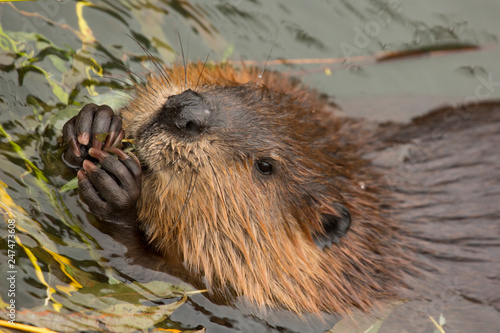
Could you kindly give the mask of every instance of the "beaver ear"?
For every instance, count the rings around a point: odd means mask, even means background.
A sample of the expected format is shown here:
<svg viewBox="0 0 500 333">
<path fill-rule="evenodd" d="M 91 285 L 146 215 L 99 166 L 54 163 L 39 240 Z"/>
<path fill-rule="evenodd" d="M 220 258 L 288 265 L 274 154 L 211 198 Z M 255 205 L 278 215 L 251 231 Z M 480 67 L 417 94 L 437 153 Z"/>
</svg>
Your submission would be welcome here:
<svg viewBox="0 0 500 333">
<path fill-rule="evenodd" d="M 350 227 L 351 221 L 351 217 L 349 212 L 346 207 L 339 203 L 335 203 L 331 205 L 337 213 L 337 215 L 327 214 L 321 214 L 321 221 L 323 228 L 323 232 L 318 232 L 313 235 L 313 240 L 316 245 L 322 250 L 327 247 L 331 246 L 335 243 L 339 243 L 339 238 L 346 234 Z"/>
</svg>

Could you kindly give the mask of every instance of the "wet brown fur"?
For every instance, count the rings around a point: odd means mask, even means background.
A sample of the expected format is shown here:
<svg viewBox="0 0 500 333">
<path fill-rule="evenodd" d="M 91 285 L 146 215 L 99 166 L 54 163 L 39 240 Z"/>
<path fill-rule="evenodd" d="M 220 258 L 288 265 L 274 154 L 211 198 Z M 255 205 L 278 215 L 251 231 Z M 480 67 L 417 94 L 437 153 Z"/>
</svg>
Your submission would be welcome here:
<svg viewBox="0 0 500 333">
<path fill-rule="evenodd" d="M 411 259 L 402 248 L 404 242 L 387 208 L 388 198 L 382 177 L 371 170 L 370 164 L 360 156 L 359 147 L 368 140 L 355 131 L 358 125 L 355 121 L 332 116 L 331 106 L 316 93 L 278 73 L 266 73 L 259 79 L 260 71 L 249 69 L 237 70 L 229 66 L 207 66 L 192 64 L 185 70 L 181 65 L 165 70 L 171 81 L 158 74 L 149 76 L 145 85 L 137 86 L 135 98 L 121 113 L 128 136 L 135 140 L 138 154 L 146 169 L 138 208 L 140 227 L 149 243 L 164 257 L 178 258 L 193 276 L 198 276 L 212 293 L 231 293 L 245 297 L 258 306 L 283 307 L 295 312 L 333 312 L 346 313 L 353 306 L 366 310 L 393 295 L 393 286 L 398 284 Z M 236 121 L 220 130 L 210 132 L 193 142 L 179 140 L 164 131 L 151 131 L 143 135 L 145 129 L 170 96 L 179 94 L 189 88 L 200 93 L 208 93 L 230 112 L 232 107 L 244 106 L 239 115 L 247 114 L 250 121 Z M 338 243 L 323 251 L 312 242 L 312 234 L 321 231 L 320 214 L 337 214 L 333 205 L 337 201 L 350 210 L 352 218 L 351 230 Z M 271 156 L 280 166 L 275 174 L 267 178 L 255 172 L 255 159 Z M 231 93 L 224 93 L 230 87 L 236 87 Z"/>
</svg>

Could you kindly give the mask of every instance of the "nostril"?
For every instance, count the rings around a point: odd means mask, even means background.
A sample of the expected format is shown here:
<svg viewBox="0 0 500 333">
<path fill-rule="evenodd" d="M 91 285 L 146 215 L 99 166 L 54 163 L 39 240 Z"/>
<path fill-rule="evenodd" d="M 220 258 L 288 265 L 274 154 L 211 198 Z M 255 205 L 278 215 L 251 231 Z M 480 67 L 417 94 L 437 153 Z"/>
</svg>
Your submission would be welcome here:
<svg viewBox="0 0 500 333">
<path fill-rule="evenodd" d="M 186 124 L 186 130 L 190 131 L 194 130 L 196 126 L 194 122 L 192 121 L 188 121 Z"/>
<path fill-rule="evenodd" d="M 187 122 L 185 125 L 185 130 L 187 130 L 189 132 L 201 132 L 203 128 L 202 129 L 202 125 L 198 122 L 194 121 L 187 121 Z"/>
<path fill-rule="evenodd" d="M 185 119 L 180 119 L 175 121 L 175 124 L 177 128 L 183 132 L 187 132 L 193 134 L 200 133 L 204 130 L 204 126 L 199 120 L 195 119 L 191 120 Z"/>
</svg>

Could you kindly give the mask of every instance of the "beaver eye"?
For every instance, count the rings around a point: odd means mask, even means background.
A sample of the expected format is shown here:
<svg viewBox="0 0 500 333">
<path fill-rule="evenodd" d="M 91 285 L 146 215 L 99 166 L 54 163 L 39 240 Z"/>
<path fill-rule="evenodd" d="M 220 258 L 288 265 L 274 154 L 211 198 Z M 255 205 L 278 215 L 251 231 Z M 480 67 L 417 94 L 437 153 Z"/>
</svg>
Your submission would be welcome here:
<svg viewBox="0 0 500 333">
<path fill-rule="evenodd" d="M 259 172 L 265 175 L 269 175 L 272 174 L 273 170 L 273 165 L 267 161 L 261 160 L 260 160 L 256 162 L 256 166 Z"/>
</svg>

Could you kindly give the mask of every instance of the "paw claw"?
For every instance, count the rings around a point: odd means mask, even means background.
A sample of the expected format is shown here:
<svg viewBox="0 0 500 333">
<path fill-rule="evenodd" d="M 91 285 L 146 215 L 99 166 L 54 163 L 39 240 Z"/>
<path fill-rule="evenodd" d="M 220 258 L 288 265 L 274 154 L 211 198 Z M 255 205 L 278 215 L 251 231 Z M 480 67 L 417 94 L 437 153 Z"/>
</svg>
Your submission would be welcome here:
<svg viewBox="0 0 500 333">
<path fill-rule="evenodd" d="M 102 163 L 103 159 L 107 158 L 108 156 L 109 155 L 105 151 L 98 148 L 92 147 L 89 151 L 89 155 L 97 159 Z"/>
<path fill-rule="evenodd" d="M 87 178 L 84 170 L 82 169 L 78 171 L 77 174 L 78 181 L 82 181 L 86 179 Z"/>
<path fill-rule="evenodd" d="M 91 162 L 87 160 L 84 160 L 83 163 L 83 168 L 87 173 L 91 173 L 97 169 L 98 169 L 96 165 L 95 165 Z"/>
<path fill-rule="evenodd" d="M 118 148 L 114 147 L 111 147 L 103 149 L 108 152 L 112 153 L 116 155 L 122 160 L 127 159 L 129 156 L 122 150 Z"/>
<path fill-rule="evenodd" d="M 81 153 L 80 148 L 76 140 L 77 139 L 71 138 L 69 141 L 69 146 L 74 156 L 79 157 L 81 157 Z"/>
<path fill-rule="evenodd" d="M 90 136 L 89 133 L 85 132 L 83 133 L 81 133 L 78 137 L 78 142 L 83 145 L 88 145 L 90 140 Z"/>
</svg>

